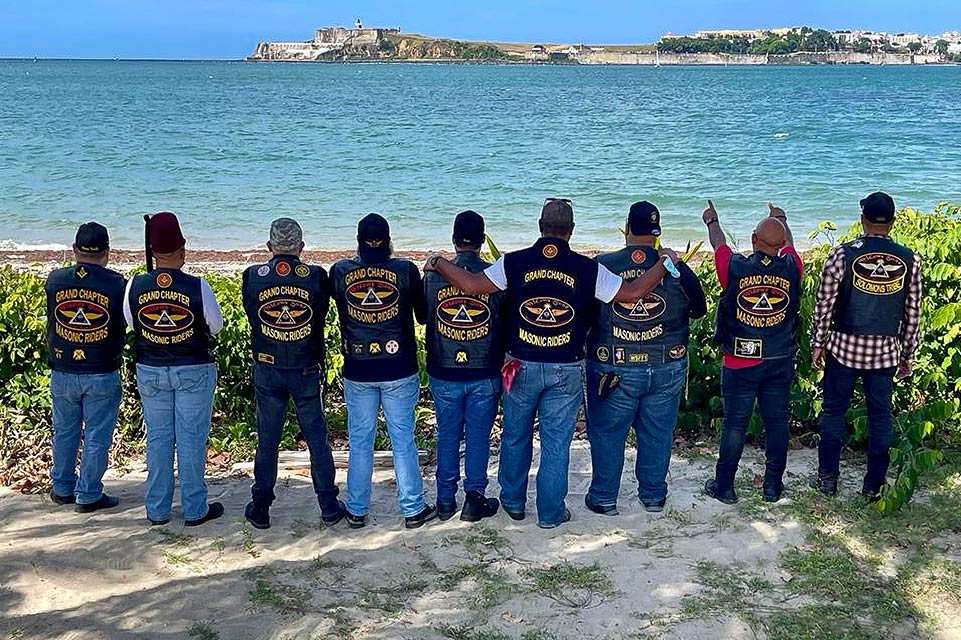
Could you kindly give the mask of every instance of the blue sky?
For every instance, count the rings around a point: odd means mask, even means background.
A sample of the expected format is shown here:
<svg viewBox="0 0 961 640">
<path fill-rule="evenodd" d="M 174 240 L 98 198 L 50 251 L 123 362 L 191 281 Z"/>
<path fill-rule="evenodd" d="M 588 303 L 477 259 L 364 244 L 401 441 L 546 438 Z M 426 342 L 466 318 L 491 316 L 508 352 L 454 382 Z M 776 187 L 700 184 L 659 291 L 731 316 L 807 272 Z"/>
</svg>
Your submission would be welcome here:
<svg viewBox="0 0 961 640">
<path fill-rule="evenodd" d="M 189 58 L 238 58 L 246 55 L 258 40 L 308 40 L 317 25 L 350 24 L 360 16 L 368 26 L 399 26 L 405 31 L 467 39 L 608 43 L 653 42 L 665 32 L 684 33 L 707 28 L 745 28 L 808 25 L 829 28 L 865 28 L 883 31 L 916 31 L 934 33 L 961 29 L 961 0 L 610 0 L 590 2 L 583 0 L 483 0 L 476 2 L 453 0 L 362 0 L 335 2 L 316 0 L 4 0 L 0 25 L 0 57 Z"/>
</svg>

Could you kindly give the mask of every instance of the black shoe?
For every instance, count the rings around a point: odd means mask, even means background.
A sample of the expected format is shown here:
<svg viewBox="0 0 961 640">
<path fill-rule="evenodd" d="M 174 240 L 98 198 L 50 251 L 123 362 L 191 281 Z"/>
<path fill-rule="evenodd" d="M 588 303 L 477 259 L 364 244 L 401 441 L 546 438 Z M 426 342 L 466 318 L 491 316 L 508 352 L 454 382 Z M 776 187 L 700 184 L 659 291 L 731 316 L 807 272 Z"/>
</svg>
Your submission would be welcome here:
<svg viewBox="0 0 961 640">
<path fill-rule="evenodd" d="M 445 503 L 438 501 L 437 506 L 437 516 L 440 520 L 444 521 L 448 520 L 454 516 L 458 507 L 456 503 L 457 502 Z"/>
<path fill-rule="evenodd" d="M 421 527 L 427 522 L 437 517 L 437 508 L 431 504 L 426 504 L 423 510 L 419 513 L 413 516 L 405 517 L 405 527 L 408 529 L 413 529 Z"/>
<path fill-rule="evenodd" d="M 337 524 L 348 515 L 344 501 L 338 500 L 336 502 L 336 509 L 332 511 L 328 510 L 326 511 L 322 510 L 322 516 L 321 520 L 326 527 L 331 527 Z"/>
<path fill-rule="evenodd" d="M 252 501 L 245 506 L 245 518 L 254 528 L 261 529 L 266 529 L 270 528 L 270 523 L 269 506 L 262 504 L 258 504 Z"/>
<path fill-rule="evenodd" d="M 468 522 L 476 522 L 482 519 L 495 515 L 499 508 L 499 501 L 495 498 L 488 498 L 482 493 L 478 491 L 469 491 L 466 495 L 464 506 L 461 513 L 460 520 Z"/>
<path fill-rule="evenodd" d="M 781 499 L 784 487 L 782 477 L 779 475 L 772 474 L 765 477 L 762 487 L 762 501 L 770 503 L 776 503 Z"/>
<path fill-rule="evenodd" d="M 75 510 L 79 513 L 91 513 L 99 510 L 108 509 L 115 507 L 119 504 L 119 498 L 109 496 L 106 494 L 102 494 L 100 498 L 95 502 L 84 504 L 77 504 Z"/>
<path fill-rule="evenodd" d="M 57 505 L 63 506 L 65 505 L 74 504 L 76 500 L 75 494 L 71 494 L 63 496 L 57 494 L 51 489 L 49 493 L 49 496 L 53 502 Z"/>
<path fill-rule="evenodd" d="M 362 528 L 366 526 L 367 516 L 365 515 L 355 515 L 346 510 L 345 515 L 347 522 L 349 528 L 354 529 L 358 529 Z"/>
<path fill-rule="evenodd" d="M 185 526 L 192 527 L 201 525 L 209 521 L 211 521 L 220 517 L 224 514 L 224 506 L 219 502 L 208 503 L 208 511 L 204 516 L 198 519 L 185 521 Z"/>
<path fill-rule="evenodd" d="M 511 519 L 516 521 L 520 521 L 524 520 L 526 516 L 526 512 L 523 508 L 518 511 L 514 511 L 508 510 L 505 506 L 504 511 Z"/>
<path fill-rule="evenodd" d="M 725 504 L 735 504 L 738 500 L 735 490 L 733 488 L 723 491 L 719 489 L 717 481 L 714 478 L 706 482 L 704 486 L 704 493 L 709 496 Z"/>
<path fill-rule="evenodd" d="M 600 515 L 611 516 L 615 516 L 619 515 L 616 505 L 600 505 L 591 500 L 590 495 L 589 494 L 585 496 L 585 504 L 590 511 Z"/>
<path fill-rule="evenodd" d="M 539 522 L 537 524 L 538 527 L 544 529 L 552 529 L 557 527 L 564 523 L 570 521 L 572 516 L 570 510 L 565 507 L 564 514 L 561 522 L 551 524 Z"/>
<path fill-rule="evenodd" d="M 170 523 L 170 518 L 167 518 L 159 520 L 155 520 L 148 518 L 149 526 L 162 526 Z"/>
<path fill-rule="evenodd" d="M 809 484 L 810 487 L 817 490 L 826 495 L 835 496 L 838 494 L 838 476 L 833 474 L 827 474 L 818 472 L 817 475 L 810 477 Z"/>
<path fill-rule="evenodd" d="M 860 495 L 866 499 L 869 503 L 873 503 L 878 501 L 881 497 L 880 493 L 880 489 L 873 491 L 864 485 L 859 492 Z"/>
<path fill-rule="evenodd" d="M 666 503 L 666 497 L 654 502 L 642 502 L 643 505 L 646 511 L 652 513 L 658 513 L 663 511 Z"/>
</svg>

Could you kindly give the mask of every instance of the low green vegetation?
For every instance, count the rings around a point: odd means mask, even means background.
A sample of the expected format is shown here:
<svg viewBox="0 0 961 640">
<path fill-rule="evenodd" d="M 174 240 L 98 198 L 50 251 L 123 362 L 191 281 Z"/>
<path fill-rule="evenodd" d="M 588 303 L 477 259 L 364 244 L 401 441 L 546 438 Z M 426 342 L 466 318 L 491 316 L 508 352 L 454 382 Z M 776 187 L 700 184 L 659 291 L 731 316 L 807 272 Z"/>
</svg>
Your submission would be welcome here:
<svg viewBox="0 0 961 640">
<path fill-rule="evenodd" d="M 895 404 L 899 412 L 892 456 L 895 484 L 887 489 L 877 507 L 889 514 L 909 501 L 922 476 L 937 465 L 941 455 L 937 448 L 961 446 L 961 346 L 961 215 L 958 207 L 944 204 L 931 213 L 902 210 L 893 235 L 923 256 L 924 288 L 922 342 L 910 383 L 896 385 Z M 0 266 L 0 434 L 0 483 L 26 491 L 42 492 L 47 485 L 50 425 L 49 373 L 46 364 L 43 277 Z M 241 305 L 239 277 L 208 276 L 223 309 L 226 322 L 215 349 L 219 373 L 210 446 L 230 461 L 249 459 L 255 446 L 255 416 L 250 371 L 249 328 Z M 721 355 L 711 342 L 716 304 L 720 294 L 710 259 L 694 266 L 710 300 L 708 316 L 692 323 L 690 382 L 679 413 L 678 428 L 688 435 L 710 439 L 719 429 L 722 413 L 720 390 Z M 851 236 L 853 229 L 839 238 L 835 226 L 825 222 L 810 238 L 815 244 L 806 254 L 806 266 L 802 289 L 802 328 L 797 380 L 792 393 L 793 429 L 809 443 L 821 407 L 820 373 L 811 369 L 808 334 L 819 273 L 831 244 Z M 327 349 L 325 396 L 331 438 L 336 447 L 345 441 L 346 422 L 340 374 L 343 363 L 335 311 L 331 310 L 325 330 Z M 132 363 L 128 352 L 123 369 L 125 393 L 113 452 L 114 464 L 143 449 L 144 435 Z M 429 449 L 433 444 L 432 408 L 423 365 L 423 333 L 418 332 L 423 390 L 418 410 L 417 445 Z M 864 442 L 867 428 L 862 395 L 858 392 L 848 416 L 852 444 Z M 282 447 L 296 448 L 297 422 L 288 420 Z M 751 431 L 760 432 L 760 419 L 755 415 Z M 379 447 L 390 446 L 384 435 L 376 439 Z M 246 544 L 254 554 L 252 538 Z"/>
</svg>

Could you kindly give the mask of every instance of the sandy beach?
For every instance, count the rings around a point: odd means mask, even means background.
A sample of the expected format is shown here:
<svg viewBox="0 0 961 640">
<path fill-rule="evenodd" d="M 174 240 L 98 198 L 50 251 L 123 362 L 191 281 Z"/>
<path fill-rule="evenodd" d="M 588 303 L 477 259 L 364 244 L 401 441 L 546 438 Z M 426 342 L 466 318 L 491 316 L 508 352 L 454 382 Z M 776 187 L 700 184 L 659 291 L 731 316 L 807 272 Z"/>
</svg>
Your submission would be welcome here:
<svg viewBox="0 0 961 640">
<path fill-rule="evenodd" d="M 534 517 L 516 523 L 503 514 L 473 525 L 454 519 L 409 532 L 403 528 L 390 471 L 376 472 L 370 527 L 350 531 L 344 523 L 323 529 L 308 480 L 303 472 L 291 472 L 279 483 L 271 530 L 257 531 L 244 524 L 241 511 L 249 495 L 249 477 L 228 477 L 210 481 L 210 499 L 224 501 L 227 516 L 200 528 L 184 528 L 177 504 L 169 526 L 147 528 L 142 505 L 144 474 L 142 467 L 106 480 L 106 487 L 123 501 L 117 510 L 86 516 L 53 505 L 47 497 L 0 490 L 0 638 L 60 639 L 219 638 L 224 640 L 348 638 L 435 639 L 590 639 L 662 637 L 694 639 L 775 637 L 761 624 L 753 631 L 745 621 L 745 601 L 756 614 L 797 612 L 819 600 L 792 592 L 791 583 L 804 579 L 781 562 L 786 555 L 816 558 L 818 547 L 799 506 L 812 495 L 802 485 L 816 458 L 811 449 L 791 452 L 785 500 L 773 506 L 761 502 L 749 479 L 764 468 L 758 451 L 748 451 L 742 464 L 741 503 L 731 508 L 704 497 L 699 490 L 714 465 L 709 455 L 673 459 L 667 510 L 648 515 L 635 499 L 631 452 L 625 468 L 617 518 L 588 513 L 582 502 L 590 480 L 588 443 L 576 441 L 573 449 L 569 503 L 573 521 L 550 532 L 536 528 Z M 929 637 L 960 638 L 961 626 L 951 608 L 934 609 L 937 627 Z M 853 502 L 858 468 L 845 465 L 843 503 Z M 899 569 L 896 549 L 865 580 Z M 887 637 L 914 638 L 918 629 L 901 622 L 886 630 Z M 429 495 L 433 495 L 432 467 L 423 468 Z M 497 495 L 495 458 L 491 463 L 492 493 Z M 961 539 L 956 532 L 945 541 L 956 549 Z M 734 586 L 736 598 L 725 605 L 726 591 Z"/>
</svg>

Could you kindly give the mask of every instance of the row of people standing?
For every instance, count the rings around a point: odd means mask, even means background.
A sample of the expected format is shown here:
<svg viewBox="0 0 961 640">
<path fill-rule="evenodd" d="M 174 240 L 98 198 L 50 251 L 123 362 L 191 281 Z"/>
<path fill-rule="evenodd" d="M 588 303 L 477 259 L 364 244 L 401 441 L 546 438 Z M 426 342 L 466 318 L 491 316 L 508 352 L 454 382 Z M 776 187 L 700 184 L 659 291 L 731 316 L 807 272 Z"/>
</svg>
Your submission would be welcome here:
<svg viewBox="0 0 961 640">
<path fill-rule="evenodd" d="M 565 501 L 570 444 L 583 395 L 584 353 L 587 344 L 587 409 L 594 474 L 586 504 L 594 512 L 615 515 L 626 436 L 633 425 L 638 439 L 637 473 L 639 498 L 649 511 L 663 509 L 674 424 L 687 370 L 689 320 L 705 314 L 704 295 L 695 275 L 669 250 L 655 250 L 661 215 L 649 202 L 632 205 L 625 229 L 628 247 L 594 261 L 572 251 L 567 244 L 574 227 L 570 201 L 549 198 L 540 216 L 541 240 L 488 266 L 477 254 L 484 237 L 483 219 L 472 211 L 459 214 L 454 225 L 455 261 L 431 257 L 424 284 L 414 264 L 393 256 L 387 221 L 373 213 L 359 223 L 357 257 L 335 263 L 329 278 L 322 268 L 300 263 L 303 235 L 297 222 L 282 218 L 271 226 L 271 261 L 244 272 L 244 304 L 252 328 L 258 435 L 254 485 L 245 516 L 255 527 L 269 527 L 277 454 L 288 397 L 292 397 L 311 453 L 312 475 L 324 523 L 333 524 L 345 516 L 350 527 L 363 527 L 368 513 L 377 413 L 383 407 L 393 450 L 400 506 L 408 527 L 456 514 L 460 439 L 466 440 L 463 520 L 475 520 L 495 514 L 499 502 L 485 496 L 490 433 L 503 386 L 504 425 L 498 477 L 505 512 L 514 519 L 524 519 L 536 415 L 542 444 L 537 480 L 538 525 L 553 528 L 571 517 Z M 774 207 L 752 236 L 754 254 L 746 259 L 727 249 L 713 205 L 704 213 L 724 290 L 716 339 L 725 353 L 724 382 L 725 417 L 717 475 L 704 489 L 725 502 L 736 500 L 732 482 L 755 396 L 769 433 L 764 499 L 778 500 L 787 449 L 788 395 L 793 374 L 801 268 L 783 211 Z M 209 286 L 181 272 L 184 239 L 172 214 L 158 214 L 148 223 L 150 242 L 158 256 L 158 269 L 132 280 L 124 298 L 138 356 L 138 385 L 144 400 L 148 439 L 148 518 L 154 523 L 168 521 L 173 484 L 172 451 L 176 441 L 186 523 L 198 524 L 222 513 L 222 504 L 206 504 L 202 457 L 179 451 L 199 438 L 201 453 L 209 427 L 210 405 L 185 404 L 185 425 L 206 421 L 184 437 L 176 437 L 177 402 L 194 390 L 212 399 L 215 374 L 209 361 L 150 360 L 153 353 L 207 352 L 220 320 Z M 346 505 L 338 499 L 320 395 L 324 320 L 331 292 L 340 312 L 350 451 Z M 414 320 L 428 323 L 428 369 L 437 412 L 437 506 L 425 501 L 414 442 L 414 407 L 419 396 Z M 92 314 L 75 280 L 90 277 L 84 255 L 102 247 L 84 241 L 85 224 L 75 246 L 81 264 L 52 274 L 47 293 L 59 301 L 74 295 L 64 314 L 52 313 L 51 360 L 56 375 L 71 347 L 57 349 L 57 338 L 75 337 L 66 326 Z M 57 391 L 54 385 L 55 447 L 53 499 L 67 501 L 75 489 L 82 510 L 111 506 L 98 481 L 106 462 L 87 465 L 86 441 L 80 483 L 66 471 L 71 442 L 57 446 L 57 433 L 79 432 L 79 425 L 57 429 Z M 833 450 L 823 447 L 819 489 L 830 490 Z M 872 422 L 872 441 L 883 440 L 884 425 Z M 898 352 L 909 363 L 913 348 L 903 339 Z M 148 397 L 170 408 L 147 410 Z M 84 465 L 97 480 L 85 486 Z M 917 280 L 901 278 L 906 293 Z M 176 244 L 172 263 L 163 257 Z M 864 223 L 874 214 L 865 206 Z"/>
</svg>

